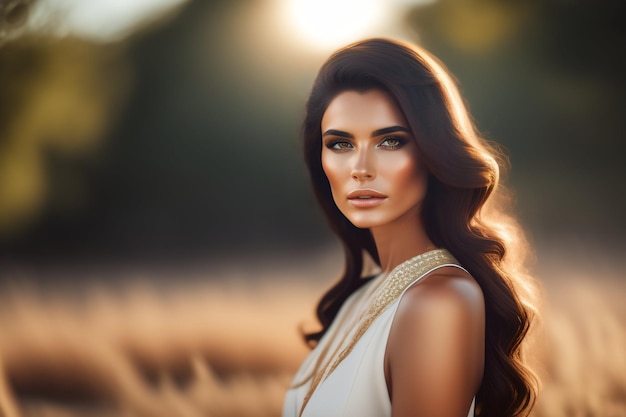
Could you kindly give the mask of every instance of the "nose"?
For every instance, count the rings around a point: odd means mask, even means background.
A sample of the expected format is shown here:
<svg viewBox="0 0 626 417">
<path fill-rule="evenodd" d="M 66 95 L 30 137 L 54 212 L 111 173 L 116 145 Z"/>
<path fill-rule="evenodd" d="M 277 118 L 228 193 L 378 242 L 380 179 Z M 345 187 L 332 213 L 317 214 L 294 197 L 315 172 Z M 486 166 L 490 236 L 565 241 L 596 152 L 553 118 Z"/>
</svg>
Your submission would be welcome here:
<svg viewBox="0 0 626 417">
<path fill-rule="evenodd" d="M 366 150 L 362 149 L 356 153 L 352 168 L 351 177 L 356 181 L 373 180 L 375 177 L 375 172 L 374 165 L 372 160 L 372 155 Z"/>
</svg>

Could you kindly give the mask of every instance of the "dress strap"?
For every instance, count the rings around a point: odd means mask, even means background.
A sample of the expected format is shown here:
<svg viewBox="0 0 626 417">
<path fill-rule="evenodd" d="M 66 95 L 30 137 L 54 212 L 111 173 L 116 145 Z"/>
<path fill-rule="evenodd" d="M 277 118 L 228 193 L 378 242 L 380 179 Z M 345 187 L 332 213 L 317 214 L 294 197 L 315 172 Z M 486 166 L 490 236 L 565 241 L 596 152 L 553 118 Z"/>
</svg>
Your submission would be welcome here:
<svg viewBox="0 0 626 417">
<path fill-rule="evenodd" d="M 373 296 L 373 300 L 364 316 L 360 320 L 356 331 L 345 347 L 338 352 L 315 376 L 304 399 L 300 413 L 300 417 L 313 393 L 321 381 L 329 376 L 336 368 L 350 353 L 363 334 L 367 331 L 375 319 L 379 317 L 385 309 L 401 296 L 406 290 L 434 270 L 446 266 L 455 266 L 461 268 L 455 258 L 446 249 L 435 249 L 416 256 L 396 266 L 377 289 Z"/>
</svg>

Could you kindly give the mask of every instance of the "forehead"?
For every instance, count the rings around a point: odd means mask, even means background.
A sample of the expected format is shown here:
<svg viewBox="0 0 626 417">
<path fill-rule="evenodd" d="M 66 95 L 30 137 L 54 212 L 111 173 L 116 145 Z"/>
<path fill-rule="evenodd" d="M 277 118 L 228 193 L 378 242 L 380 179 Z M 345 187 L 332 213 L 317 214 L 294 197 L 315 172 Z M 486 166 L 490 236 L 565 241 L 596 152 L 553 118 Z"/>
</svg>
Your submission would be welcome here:
<svg viewBox="0 0 626 417">
<path fill-rule="evenodd" d="M 390 95 L 384 91 L 379 89 L 373 89 L 362 92 L 351 90 L 345 91 L 340 93 L 332 99 L 325 112 L 322 118 L 321 124 L 322 130 L 331 129 L 338 129 L 345 130 L 350 128 L 369 129 L 374 130 L 391 126 L 402 126 L 408 128 L 408 124 L 405 119 L 400 109 Z"/>
</svg>

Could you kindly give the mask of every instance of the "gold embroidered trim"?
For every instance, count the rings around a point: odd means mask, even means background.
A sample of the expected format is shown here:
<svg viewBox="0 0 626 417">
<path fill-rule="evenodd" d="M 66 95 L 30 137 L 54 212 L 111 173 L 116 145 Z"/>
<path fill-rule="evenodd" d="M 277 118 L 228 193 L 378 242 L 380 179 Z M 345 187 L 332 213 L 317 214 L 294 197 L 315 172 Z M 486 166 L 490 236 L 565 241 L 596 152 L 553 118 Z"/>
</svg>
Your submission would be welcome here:
<svg viewBox="0 0 626 417">
<path fill-rule="evenodd" d="M 369 328 L 374 320 L 392 303 L 396 300 L 409 285 L 419 280 L 432 269 L 445 264 L 458 264 L 455 258 L 445 249 L 437 249 L 429 251 L 403 262 L 395 268 L 391 272 L 374 294 L 374 298 L 367 312 L 360 321 L 357 330 L 347 346 L 341 350 L 334 360 L 330 358 L 329 362 L 315 376 L 304 399 L 299 415 L 301 416 L 309 400 L 321 381 L 329 376 L 336 368 L 350 353 L 360 338 Z"/>
</svg>

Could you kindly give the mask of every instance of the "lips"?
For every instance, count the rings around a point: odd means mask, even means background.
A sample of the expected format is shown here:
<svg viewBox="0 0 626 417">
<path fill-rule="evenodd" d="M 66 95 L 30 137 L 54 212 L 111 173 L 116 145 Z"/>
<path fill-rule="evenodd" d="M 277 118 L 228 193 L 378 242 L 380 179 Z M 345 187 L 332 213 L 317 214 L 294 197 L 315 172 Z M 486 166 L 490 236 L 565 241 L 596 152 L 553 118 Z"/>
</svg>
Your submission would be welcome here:
<svg viewBox="0 0 626 417">
<path fill-rule="evenodd" d="M 387 198 L 387 196 L 374 190 L 368 189 L 359 189 L 348 193 L 347 197 L 349 202 L 354 206 L 360 208 L 366 208 L 378 206 L 378 205 L 383 203 Z"/>
</svg>

